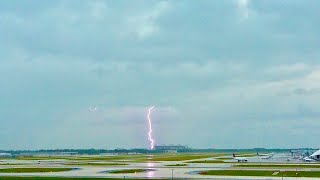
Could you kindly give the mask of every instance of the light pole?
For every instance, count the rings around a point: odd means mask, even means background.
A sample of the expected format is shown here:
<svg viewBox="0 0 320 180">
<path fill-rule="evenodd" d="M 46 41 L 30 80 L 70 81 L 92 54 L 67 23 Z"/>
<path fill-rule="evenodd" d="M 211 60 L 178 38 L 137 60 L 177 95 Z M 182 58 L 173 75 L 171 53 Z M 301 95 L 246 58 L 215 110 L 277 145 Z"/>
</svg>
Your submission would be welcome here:
<svg viewBox="0 0 320 180">
<path fill-rule="evenodd" d="M 175 169 L 171 169 L 171 179 L 173 180 L 173 170 Z"/>
</svg>

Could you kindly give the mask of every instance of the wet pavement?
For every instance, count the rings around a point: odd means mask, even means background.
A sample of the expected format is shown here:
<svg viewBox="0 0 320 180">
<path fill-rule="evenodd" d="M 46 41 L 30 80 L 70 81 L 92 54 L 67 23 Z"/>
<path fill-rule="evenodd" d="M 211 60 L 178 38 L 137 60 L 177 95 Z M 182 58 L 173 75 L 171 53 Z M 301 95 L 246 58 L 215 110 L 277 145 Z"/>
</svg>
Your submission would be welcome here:
<svg viewBox="0 0 320 180">
<path fill-rule="evenodd" d="M 256 177 L 214 176 L 200 175 L 198 172 L 209 170 L 236 169 L 247 169 L 245 170 L 254 169 L 264 170 L 261 168 L 254 168 L 232 167 L 234 160 L 227 160 L 229 163 L 188 163 L 188 161 L 168 161 L 156 163 L 154 162 L 130 163 L 125 166 L 106 166 L 74 165 L 65 165 L 66 161 L 69 163 L 73 161 L 59 160 L 40 160 L 40 164 L 38 160 L 7 160 L 5 161 L 1 161 L 2 164 L 14 164 L 12 165 L 0 165 L 0 168 L 31 167 L 59 167 L 78 168 L 70 171 L 43 173 L 0 173 L 0 176 L 29 176 L 74 177 L 106 177 L 129 178 L 142 178 L 169 179 L 173 178 L 188 179 L 283 179 L 280 177 Z M 281 155 L 276 155 L 271 159 L 263 159 L 260 157 L 248 157 L 249 162 L 258 163 L 290 163 L 301 163 L 301 161 L 295 160 L 287 161 L 286 158 Z M 125 170 L 127 169 L 151 169 L 151 171 L 137 173 L 123 174 L 114 174 L 108 172 L 118 170 Z M 166 165 L 173 165 L 176 164 L 186 164 L 189 166 L 180 166 L 170 167 Z M 320 169 L 312 168 L 303 168 L 303 170 L 310 170 L 315 171 Z M 298 168 L 281 168 L 281 170 L 295 170 Z M 265 168 L 265 170 L 270 170 L 278 171 L 280 169 L 272 168 Z M 211 160 L 207 158 L 198 160 Z M 284 179 L 297 179 L 295 178 L 286 178 Z M 318 179 L 316 178 L 307 178 L 310 179 Z M 91 164 L 94 161 L 90 161 Z M 18 164 L 20 165 L 13 165 Z M 98 163 L 102 161 L 97 162 Z"/>
</svg>

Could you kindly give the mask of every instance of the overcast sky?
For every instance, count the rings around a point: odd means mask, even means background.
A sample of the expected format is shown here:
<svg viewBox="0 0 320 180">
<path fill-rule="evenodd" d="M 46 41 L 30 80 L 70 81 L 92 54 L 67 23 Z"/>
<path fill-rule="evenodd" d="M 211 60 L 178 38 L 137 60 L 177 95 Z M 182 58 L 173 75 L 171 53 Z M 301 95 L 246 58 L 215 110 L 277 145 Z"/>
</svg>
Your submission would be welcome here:
<svg viewBox="0 0 320 180">
<path fill-rule="evenodd" d="M 319 23 L 320 11 L 320 0 L 224 0 L 165 1 L 141 0 L 133 1 L 73 0 L 1 0 L 0 8 L 0 149 L 101 148 L 119 148 L 148 147 L 146 118 L 147 108 L 156 105 L 153 113 L 154 135 L 157 144 L 181 144 L 196 148 L 245 148 L 264 147 L 268 148 L 319 147 L 320 125 L 320 27 Z"/>
</svg>

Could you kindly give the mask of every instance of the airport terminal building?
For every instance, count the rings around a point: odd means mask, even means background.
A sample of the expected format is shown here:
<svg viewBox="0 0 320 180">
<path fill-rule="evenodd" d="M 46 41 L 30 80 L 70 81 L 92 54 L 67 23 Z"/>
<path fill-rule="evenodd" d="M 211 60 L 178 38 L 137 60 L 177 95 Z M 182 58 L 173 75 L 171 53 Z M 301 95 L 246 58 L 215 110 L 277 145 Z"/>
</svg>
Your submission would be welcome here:
<svg viewBox="0 0 320 180">
<path fill-rule="evenodd" d="M 153 148 L 155 148 L 155 150 L 164 151 L 174 151 L 183 150 L 190 149 L 186 146 L 180 145 L 157 145 Z"/>
</svg>

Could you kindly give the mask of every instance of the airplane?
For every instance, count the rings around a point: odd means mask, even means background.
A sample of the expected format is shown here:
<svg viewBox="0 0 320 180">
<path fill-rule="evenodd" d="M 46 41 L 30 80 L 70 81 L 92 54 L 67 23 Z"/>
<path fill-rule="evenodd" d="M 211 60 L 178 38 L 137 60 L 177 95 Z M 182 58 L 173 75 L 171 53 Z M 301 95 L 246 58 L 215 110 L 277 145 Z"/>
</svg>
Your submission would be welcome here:
<svg viewBox="0 0 320 180">
<path fill-rule="evenodd" d="M 261 159 L 269 159 L 273 157 L 273 153 L 267 154 L 261 154 L 257 153 L 258 156 L 262 156 Z"/>
<path fill-rule="evenodd" d="M 270 159 L 274 156 L 271 155 L 267 155 L 269 156 L 262 156 L 261 159 Z"/>
<path fill-rule="evenodd" d="M 319 150 L 315 152 L 309 156 L 304 157 L 303 160 L 307 162 L 313 162 L 320 161 L 320 150 Z"/>
<path fill-rule="evenodd" d="M 234 160 L 237 160 L 239 162 L 246 162 L 249 160 L 245 157 L 236 157 L 236 156 L 233 152 L 233 156 Z"/>
<path fill-rule="evenodd" d="M 308 156 L 306 157 L 304 157 L 303 160 L 307 162 L 315 162 L 317 161 L 313 159 Z"/>
</svg>

